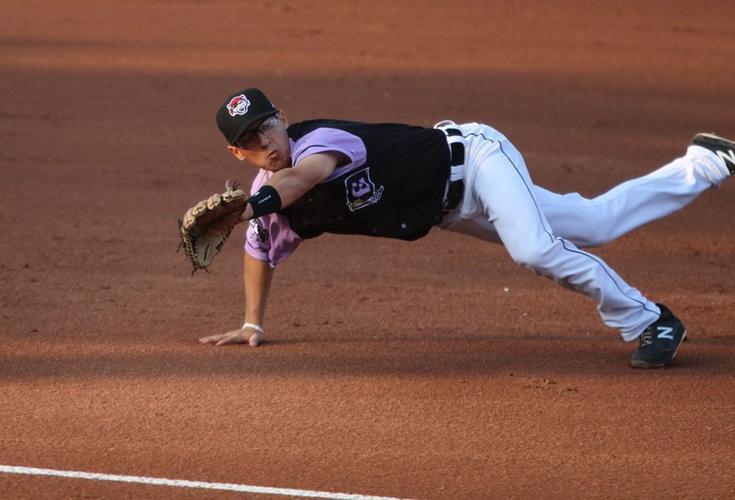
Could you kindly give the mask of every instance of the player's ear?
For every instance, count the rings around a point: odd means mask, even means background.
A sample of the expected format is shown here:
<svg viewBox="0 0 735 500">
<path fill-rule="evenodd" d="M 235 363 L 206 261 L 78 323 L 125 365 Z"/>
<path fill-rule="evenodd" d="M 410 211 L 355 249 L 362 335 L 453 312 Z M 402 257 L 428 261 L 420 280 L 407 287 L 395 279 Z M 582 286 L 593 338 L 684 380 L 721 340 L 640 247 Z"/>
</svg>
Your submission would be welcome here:
<svg viewBox="0 0 735 500">
<path fill-rule="evenodd" d="M 286 115 L 284 111 L 280 109 L 278 115 L 285 127 L 288 127 L 288 120 Z"/>
<path fill-rule="evenodd" d="M 227 148 L 228 151 L 239 160 L 241 161 L 245 159 L 245 154 L 242 150 L 242 149 L 236 146 L 232 145 L 228 145 Z"/>
</svg>

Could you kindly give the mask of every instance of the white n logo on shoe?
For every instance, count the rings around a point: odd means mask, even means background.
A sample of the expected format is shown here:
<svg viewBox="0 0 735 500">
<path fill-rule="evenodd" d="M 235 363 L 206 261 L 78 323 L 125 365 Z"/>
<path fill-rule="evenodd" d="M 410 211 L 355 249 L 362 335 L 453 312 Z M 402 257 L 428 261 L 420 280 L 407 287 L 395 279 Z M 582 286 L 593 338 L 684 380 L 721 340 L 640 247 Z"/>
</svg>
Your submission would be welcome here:
<svg viewBox="0 0 735 500">
<path fill-rule="evenodd" d="M 656 328 L 659 333 L 658 332 L 657 338 L 662 339 L 666 339 L 673 340 L 672 331 L 673 333 L 673 328 L 669 327 L 660 326 Z"/>
<path fill-rule="evenodd" d="M 728 150 L 727 153 L 721 150 L 717 150 L 716 152 L 719 157 L 724 161 L 727 163 L 728 161 L 731 163 L 735 164 L 735 152 L 732 150 Z"/>
</svg>

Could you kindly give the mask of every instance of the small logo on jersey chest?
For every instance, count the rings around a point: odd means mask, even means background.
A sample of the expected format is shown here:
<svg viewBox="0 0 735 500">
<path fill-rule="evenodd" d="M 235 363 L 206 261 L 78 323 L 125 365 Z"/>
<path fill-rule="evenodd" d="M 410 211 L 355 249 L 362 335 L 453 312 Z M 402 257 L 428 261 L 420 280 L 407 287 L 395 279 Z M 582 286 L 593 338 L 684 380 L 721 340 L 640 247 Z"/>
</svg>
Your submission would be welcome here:
<svg viewBox="0 0 735 500">
<path fill-rule="evenodd" d="M 244 94 L 241 94 L 231 99 L 227 106 L 228 111 L 230 116 L 234 117 L 240 115 L 245 115 L 249 108 L 251 103 Z"/>
<path fill-rule="evenodd" d="M 369 167 L 358 171 L 348 176 L 345 180 L 347 203 L 348 208 L 353 212 L 379 202 L 382 196 L 384 190 L 384 186 L 376 187 L 370 177 Z"/>
</svg>

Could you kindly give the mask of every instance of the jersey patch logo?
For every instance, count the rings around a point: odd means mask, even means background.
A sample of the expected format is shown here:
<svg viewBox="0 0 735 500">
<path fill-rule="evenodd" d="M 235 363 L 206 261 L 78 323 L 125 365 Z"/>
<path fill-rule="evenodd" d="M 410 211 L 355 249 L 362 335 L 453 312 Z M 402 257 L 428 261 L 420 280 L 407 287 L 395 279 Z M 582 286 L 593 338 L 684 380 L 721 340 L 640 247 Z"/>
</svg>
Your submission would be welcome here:
<svg viewBox="0 0 735 500">
<path fill-rule="evenodd" d="M 251 103 L 243 93 L 237 96 L 232 98 L 227 105 L 228 113 L 233 117 L 240 115 L 245 115 L 249 108 Z"/>
<path fill-rule="evenodd" d="M 267 243 L 269 238 L 269 233 L 262 223 L 259 218 L 251 219 L 249 224 L 254 233 L 257 235 L 258 239 L 261 243 Z"/>
<path fill-rule="evenodd" d="M 345 179 L 345 183 L 347 199 L 347 205 L 350 211 L 353 212 L 371 205 L 377 204 L 380 200 L 384 190 L 384 185 L 377 188 L 370 178 L 369 167 L 358 171 L 350 175 Z"/>
</svg>

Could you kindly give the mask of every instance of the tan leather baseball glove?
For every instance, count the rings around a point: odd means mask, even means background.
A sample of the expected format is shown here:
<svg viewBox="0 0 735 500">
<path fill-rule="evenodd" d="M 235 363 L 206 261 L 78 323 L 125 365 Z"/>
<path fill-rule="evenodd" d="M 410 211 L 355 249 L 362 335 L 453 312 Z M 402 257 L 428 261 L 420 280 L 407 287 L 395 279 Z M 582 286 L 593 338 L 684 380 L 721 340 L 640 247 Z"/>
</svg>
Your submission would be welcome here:
<svg viewBox="0 0 735 500">
<path fill-rule="evenodd" d="M 225 193 L 216 193 L 206 199 L 199 202 L 187 210 L 182 219 L 178 220 L 180 240 L 179 250 L 183 246 L 187 257 L 193 268 L 192 275 L 199 269 L 207 269 L 213 262 L 236 225 L 244 220 L 240 218 L 247 205 L 248 195 L 238 188 L 238 183 L 228 180 L 225 185 Z"/>
</svg>

